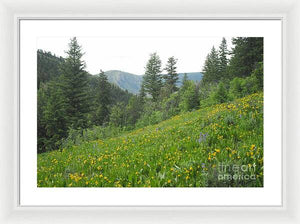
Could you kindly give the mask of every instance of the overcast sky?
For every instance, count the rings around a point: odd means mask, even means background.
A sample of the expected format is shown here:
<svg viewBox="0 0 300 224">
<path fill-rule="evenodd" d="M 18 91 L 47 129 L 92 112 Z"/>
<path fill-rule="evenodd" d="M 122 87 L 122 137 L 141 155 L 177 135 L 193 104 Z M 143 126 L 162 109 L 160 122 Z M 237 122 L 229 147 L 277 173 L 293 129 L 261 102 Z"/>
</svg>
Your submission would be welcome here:
<svg viewBox="0 0 300 224">
<path fill-rule="evenodd" d="M 223 37 L 137 37 L 117 37 L 77 37 L 79 43 L 82 47 L 84 54 L 83 59 L 86 63 L 86 70 L 92 74 L 97 74 L 101 69 L 105 71 L 112 70 L 119 70 L 139 75 L 144 75 L 145 67 L 151 53 L 157 52 L 162 61 L 163 68 L 165 67 L 168 57 L 173 56 L 178 59 L 177 72 L 181 73 L 188 72 L 198 72 L 202 71 L 205 59 L 213 46 L 218 48 Z M 68 48 L 68 43 L 71 37 L 40 37 L 37 41 L 37 47 L 40 49 L 51 52 L 58 56 L 67 57 L 65 52 Z M 226 37 L 228 49 L 231 49 L 231 37 Z"/>
</svg>

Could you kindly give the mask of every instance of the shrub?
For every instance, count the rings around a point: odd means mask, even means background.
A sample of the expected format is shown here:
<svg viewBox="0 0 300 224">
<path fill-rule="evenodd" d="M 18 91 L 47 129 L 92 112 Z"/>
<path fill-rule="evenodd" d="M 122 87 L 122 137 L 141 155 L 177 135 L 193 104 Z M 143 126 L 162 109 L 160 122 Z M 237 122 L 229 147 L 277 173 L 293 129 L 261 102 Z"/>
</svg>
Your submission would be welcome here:
<svg viewBox="0 0 300 224">
<path fill-rule="evenodd" d="M 162 104 L 162 116 L 164 120 L 176 115 L 179 114 L 180 110 L 179 107 L 180 97 L 178 92 L 174 92 L 176 93 L 171 94 L 169 98 L 165 98 Z"/>
<path fill-rule="evenodd" d="M 199 105 L 198 95 L 198 91 L 194 82 L 190 81 L 186 81 L 186 83 L 184 87 L 180 93 L 180 101 L 179 106 L 180 110 L 184 112 L 189 111 L 193 110 L 191 109 L 196 109 Z"/>
<path fill-rule="evenodd" d="M 162 121 L 163 121 L 163 113 L 160 111 L 153 111 L 151 114 L 142 116 L 137 122 L 136 125 L 137 128 L 141 128 L 146 126 L 156 124 Z"/>
</svg>

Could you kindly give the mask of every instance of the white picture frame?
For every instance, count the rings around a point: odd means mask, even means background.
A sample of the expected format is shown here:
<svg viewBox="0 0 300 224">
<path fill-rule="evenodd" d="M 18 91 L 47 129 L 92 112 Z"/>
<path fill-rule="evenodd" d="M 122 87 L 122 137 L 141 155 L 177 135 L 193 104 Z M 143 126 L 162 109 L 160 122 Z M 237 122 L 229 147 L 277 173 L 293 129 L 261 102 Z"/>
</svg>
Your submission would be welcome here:
<svg viewBox="0 0 300 224">
<path fill-rule="evenodd" d="M 281 47 L 282 43 L 281 36 L 281 20 L 277 19 L 249 20 L 211 20 L 190 18 L 182 19 L 152 19 L 146 18 L 130 19 L 106 18 L 71 20 L 73 19 L 54 19 L 48 18 L 30 19 L 26 18 L 18 18 L 19 28 L 19 58 L 19 83 L 20 87 L 19 98 L 20 109 L 19 125 L 20 129 L 19 164 L 19 193 L 18 198 L 19 206 L 262 206 L 282 206 L 282 201 L 281 120 L 281 99 L 281 81 Z M 59 36 L 67 37 L 73 34 L 80 37 L 98 37 L 102 35 L 119 36 L 119 31 L 123 28 L 121 39 L 128 35 L 137 37 L 140 35 L 148 37 L 158 35 L 154 31 L 158 32 L 160 36 L 171 37 L 177 36 L 180 29 L 182 37 L 191 37 L 203 36 L 202 30 L 205 30 L 205 36 L 209 38 L 213 36 L 258 36 L 264 38 L 264 171 L 264 187 L 234 188 L 167 188 L 75 188 L 43 188 L 37 187 L 36 156 L 36 109 L 37 97 L 36 81 L 37 73 L 36 54 L 37 42 L 44 37 L 49 37 L 51 41 Z M 186 45 L 186 49 L 193 49 Z M 132 45 L 132 51 L 136 50 Z M 197 27 L 202 29 L 193 29 Z"/>
<path fill-rule="evenodd" d="M 299 96 L 297 90 L 299 66 L 297 55 L 299 51 L 299 44 L 297 43 L 299 22 L 300 5 L 292 1 L 273 1 L 272 5 L 268 0 L 257 1 L 254 7 L 252 1 L 248 0 L 239 5 L 232 0 L 225 2 L 213 0 L 207 4 L 190 0 L 189 5 L 180 4 L 166 8 L 170 1 L 146 3 L 142 4 L 135 0 L 135 5 L 121 3 L 116 10 L 114 3 L 96 3 L 92 1 L 86 1 L 83 8 L 78 2 L 70 8 L 75 11 L 71 14 L 64 14 L 63 6 L 67 7 L 66 3 L 60 5 L 58 1 L 47 0 L 41 11 L 38 2 L 30 1 L 25 4 L 19 1 L 0 1 L 0 26 L 2 31 L 0 35 L 1 46 L 0 63 L 2 72 L 1 77 L 1 122 L 2 126 L 1 131 L 1 175 L 3 179 L 0 186 L 0 223 L 20 223 L 45 222 L 53 223 L 60 222 L 71 223 L 93 222 L 97 221 L 106 222 L 150 222 L 149 217 L 153 223 L 186 222 L 194 223 L 207 220 L 213 223 L 222 222 L 245 222 L 246 216 L 248 222 L 299 223 L 299 211 L 299 194 L 296 189 L 299 184 L 297 169 L 297 159 L 299 142 L 297 135 L 299 120 L 298 116 L 299 108 L 297 103 Z M 283 23 L 283 162 L 283 186 L 284 200 L 283 207 L 162 207 L 35 207 L 20 207 L 17 200 L 18 190 L 18 135 L 18 72 L 17 68 L 18 56 L 17 22 L 19 17 L 44 18 L 107 18 L 174 18 L 227 19 L 259 19 L 281 18 Z M 162 8 L 163 15 L 152 13 L 157 7 Z M 116 13 L 108 13 L 114 8 Z M 130 11 L 135 9 L 136 13 Z"/>
</svg>

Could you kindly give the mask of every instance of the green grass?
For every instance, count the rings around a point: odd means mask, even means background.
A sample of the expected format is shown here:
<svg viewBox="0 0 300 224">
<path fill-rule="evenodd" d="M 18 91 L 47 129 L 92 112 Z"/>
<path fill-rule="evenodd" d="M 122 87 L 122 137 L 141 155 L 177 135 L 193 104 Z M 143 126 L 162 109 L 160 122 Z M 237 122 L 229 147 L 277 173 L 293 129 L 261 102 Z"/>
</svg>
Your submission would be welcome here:
<svg viewBox="0 0 300 224">
<path fill-rule="evenodd" d="M 229 187 L 263 187 L 263 93 L 256 93 L 230 103 L 226 103 L 182 114 L 155 125 L 136 130 L 117 137 L 88 142 L 60 150 L 44 153 L 38 155 L 38 164 L 37 183 L 38 187 Z M 228 175 L 235 178 L 230 179 Z"/>
</svg>

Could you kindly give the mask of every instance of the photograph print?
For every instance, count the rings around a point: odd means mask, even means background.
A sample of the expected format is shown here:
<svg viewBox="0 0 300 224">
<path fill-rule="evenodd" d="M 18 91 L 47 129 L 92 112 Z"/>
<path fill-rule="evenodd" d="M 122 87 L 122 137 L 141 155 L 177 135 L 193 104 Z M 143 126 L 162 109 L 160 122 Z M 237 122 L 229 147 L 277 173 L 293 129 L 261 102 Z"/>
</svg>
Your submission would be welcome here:
<svg viewBox="0 0 300 224">
<path fill-rule="evenodd" d="M 77 36 L 39 37 L 37 44 L 37 187 L 189 187 L 264 187 L 264 165 L 263 118 L 264 42 L 262 37 L 219 36 L 215 37 L 199 36 L 184 37 L 178 36 L 138 36 L 124 36 L 120 35 L 111 37 L 91 37 Z"/>
</svg>

